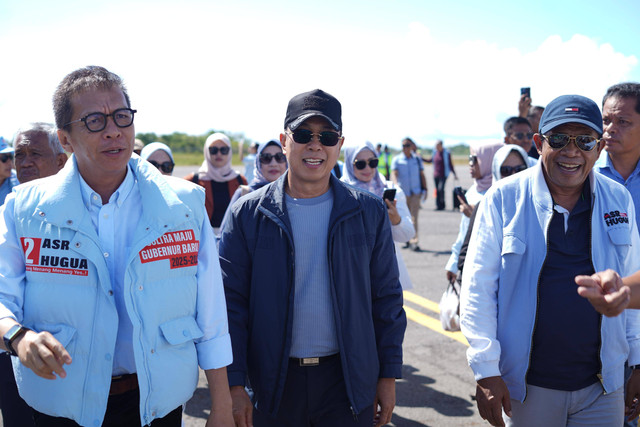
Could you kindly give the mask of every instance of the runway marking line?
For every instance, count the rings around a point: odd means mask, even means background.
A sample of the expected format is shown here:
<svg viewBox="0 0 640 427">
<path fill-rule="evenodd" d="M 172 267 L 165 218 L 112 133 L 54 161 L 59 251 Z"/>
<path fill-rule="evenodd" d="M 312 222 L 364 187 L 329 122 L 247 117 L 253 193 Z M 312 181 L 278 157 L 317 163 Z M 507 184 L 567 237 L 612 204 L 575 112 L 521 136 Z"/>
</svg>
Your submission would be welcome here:
<svg viewBox="0 0 640 427">
<path fill-rule="evenodd" d="M 436 319 L 410 307 L 405 304 L 404 307 L 407 318 L 419 324 L 468 346 L 468 342 L 461 332 L 453 332 L 445 331 L 442 327 L 439 319 Z M 404 291 L 403 294 L 405 300 L 418 305 L 431 311 L 439 314 L 439 308 L 438 304 L 430 300 L 408 291 Z"/>
</svg>

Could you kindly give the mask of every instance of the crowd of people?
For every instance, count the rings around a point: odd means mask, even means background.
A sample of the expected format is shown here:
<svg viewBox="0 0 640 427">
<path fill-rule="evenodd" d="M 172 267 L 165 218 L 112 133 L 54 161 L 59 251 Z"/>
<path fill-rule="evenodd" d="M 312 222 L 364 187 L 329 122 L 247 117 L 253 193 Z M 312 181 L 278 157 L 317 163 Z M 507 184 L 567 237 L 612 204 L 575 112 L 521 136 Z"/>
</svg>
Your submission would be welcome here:
<svg viewBox="0 0 640 427">
<path fill-rule="evenodd" d="M 202 166 L 185 177 L 173 177 L 175 162 L 171 147 L 161 142 L 144 143 L 135 139 L 134 110 L 122 78 L 102 67 L 90 66 L 69 73 L 53 94 L 55 124 L 32 123 L 20 128 L 11 143 L 0 140 L 0 349 L 0 402 L 5 426 L 181 426 L 183 406 L 197 386 L 199 367 L 205 372 L 212 402 L 207 426 L 381 426 L 389 423 L 396 403 L 395 382 L 402 374 L 402 346 L 406 324 L 402 292 L 413 287 L 399 247 L 420 251 L 418 216 L 428 192 L 424 163 L 432 163 L 436 211 L 445 211 L 446 181 L 451 174 L 458 179 L 451 153 L 439 139 L 431 157 L 423 157 L 409 136 L 402 141 L 402 151 L 393 157 L 388 147 L 367 142 L 343 147 L 342 106 L 334 96 L 317 88 L 290 98 L 279 138 L 249 145 L 242 174 L 232 166 L 232 143 L 225 133 L 211 133 L 204 144 Z M 447 280 L 461 282 L 460 326 L 470 345 L 466 355 L 477 382 L 476 399 L 480 415 L 493 426 L 620 426 L 637 418 L 640 406 L 640 294 L 640 215 L 635 208 L 640 195 L 640 83 L 621 83 L 608 89 L 601 110 L 594 101 L 579 95 L 560 95 L 545 107 L 533 106 L 527 92 L 521 96 L 517 115 L 504 122 L 504 140 L 470 147 L 469 168 L 474 185 L 454 197 L 461 214 L 459 231 L 445 269 Z"/>
</svg>

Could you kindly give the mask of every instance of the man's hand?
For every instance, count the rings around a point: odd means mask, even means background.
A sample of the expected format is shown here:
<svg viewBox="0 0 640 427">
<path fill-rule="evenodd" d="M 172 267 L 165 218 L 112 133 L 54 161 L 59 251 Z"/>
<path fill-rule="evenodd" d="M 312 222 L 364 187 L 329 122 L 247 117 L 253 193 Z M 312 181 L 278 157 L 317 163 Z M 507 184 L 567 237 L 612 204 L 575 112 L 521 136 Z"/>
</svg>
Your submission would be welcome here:
<svg viewBox="0 0 640 427">
<path fill-rule="evenodd" d="M 424 188 L 421 193 L 421 201 L 423 202 L 427 200 L 428 194 L 428 189 L 426 188 Z"/>
<path fill-rule="evenodd" d="M 526 118 L 530 109 L 532 101 L 530 97 L 525 94 L 521 94 L 519 102 L 518 105 L 519 117 L 523 117 Z"/>
<path fill-rule="evenodd" d="M 587 298 L 597 311 L 602 314 L 609 317 L 617 316 L 628 306 L 630 301 L 631 291 L 628 286 L 624 286 L 620 277 L 615 271 L 609 269 L 589 276 L 581 275 L 575 277 L 575 282 L 579 285 L 577 290 L 580 296 Z"/>
<path fill-rule="evenodd" d="M 211 400 L 211 411 L 206 423 L 206 427 L 234 427 L 235 425 L 232 413 L 232 402 L 228 382 L 226 367 L 214 369 L 208 369 L 204 371 L 207 379 Z"/>
<path fill-rule="evenodd" d="M 389 200 L 384 200 L 387 206 L 389 218 L 392 225 L 398 225 L 401 221 L 402 219 L 397 210 L 396 205 L 396 200 L 391 201 Z"/>
<path fill-rule="evenodd" d="M 625 416 L 628 421 L 635 419 L 640 413 L 640 370 L 636 370 L 634 369 L 631 376 L 628 381 L 626 387 L 625 410 Z"/>
<path fill-rule="evenodd" d="M 457 274 L 450 271 L 446 270 L 446 276 L 447 280 L 449 283 L 453 283 L 456 279 L 457 278 Z"/>
<path fill-rule="evenodd" d="M 28 331 L 13 342 L 13 347 L 23 365 L 29 368 L 37 375 L 43 378 L 53 380 L 57 378 L 56 374 L 61 378 L 66 378 L 66 372 L 62 366 L 71 364 L 72 358 L 61 343 L 48 332 L 42 332 Z"/>
<path fill-rule="evenodd" d="M 511 405 L 509 392 L 502 378 L 497 376 L 482 379 L 477 382 L 476 395 L 477 404 L 481 417 L 489 422 L 493 426 L 506 426 L 502 417 L 502 408 L 510 418 L 511 414 Z"/>
<path fill-rule="evenodd" d="M 391 420 L 396 401 L 395 384 L 395 378 L 380 378 L 378 381 L 376 394 L 373 407 L 374 413 L 374 427 L 380 427 L 388 424 Z M 377 410 L 379 406 L 381 410 Z"/>
<path fill-rule="evenodd" d="M 232 407 L 233 417 L 237 427 L 253 427 L 253 422 L 252 418 L 253 410 L 253 406 L 249 397 L 243 386 L 234 386 L 230 388 L 232 403 Z"/>
<path fill-rule="evenodd" d="M 473 212 L 473 210 L 475 206 L 470 204 L 466 203 L 462 197 L 458 196 L 457 195 L 458 201 L 459 199 L 460 204 L 459 208 L 461 213 L 465 215 L 466 217 L 470 217 Z"/>
</svg>

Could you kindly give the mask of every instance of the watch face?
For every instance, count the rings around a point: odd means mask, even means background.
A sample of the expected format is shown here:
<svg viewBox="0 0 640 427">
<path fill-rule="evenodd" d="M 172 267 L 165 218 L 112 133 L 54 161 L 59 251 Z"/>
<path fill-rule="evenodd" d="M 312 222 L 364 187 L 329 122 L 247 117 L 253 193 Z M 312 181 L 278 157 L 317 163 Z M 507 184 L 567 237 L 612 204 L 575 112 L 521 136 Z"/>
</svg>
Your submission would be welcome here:
<svg viewBox="0 0 640 427">
<path fill-rule="evenodd" d="M 28 329 L 20 325 L 13 325 L 9 330 L 4 336 L 3 338 L 5 346 L 11 355 L 17 356 L 17 355 L 11 344 L 14 340 Z"/>
</svg>

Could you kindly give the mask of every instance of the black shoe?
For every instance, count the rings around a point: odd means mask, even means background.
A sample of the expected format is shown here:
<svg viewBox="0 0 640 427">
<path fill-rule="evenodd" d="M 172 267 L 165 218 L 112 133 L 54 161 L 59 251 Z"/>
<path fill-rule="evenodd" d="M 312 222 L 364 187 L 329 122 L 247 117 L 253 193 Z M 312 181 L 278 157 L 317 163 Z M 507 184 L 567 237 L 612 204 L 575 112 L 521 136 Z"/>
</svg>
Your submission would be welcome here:
<svg viewBox="0 0 640 427">
<path fill-rule="evenodd" d="M 405 249 L 411 248 L 410 247 L 410 243 L 408 242 L 406 242 L 402 248 Z"/>
<path fill-rule="evenodd" d="M 417 245 L 415 245 L 412 250 L 415 252 L 420 252 L 421 250 L 419 246 Z"/>
</svg>

